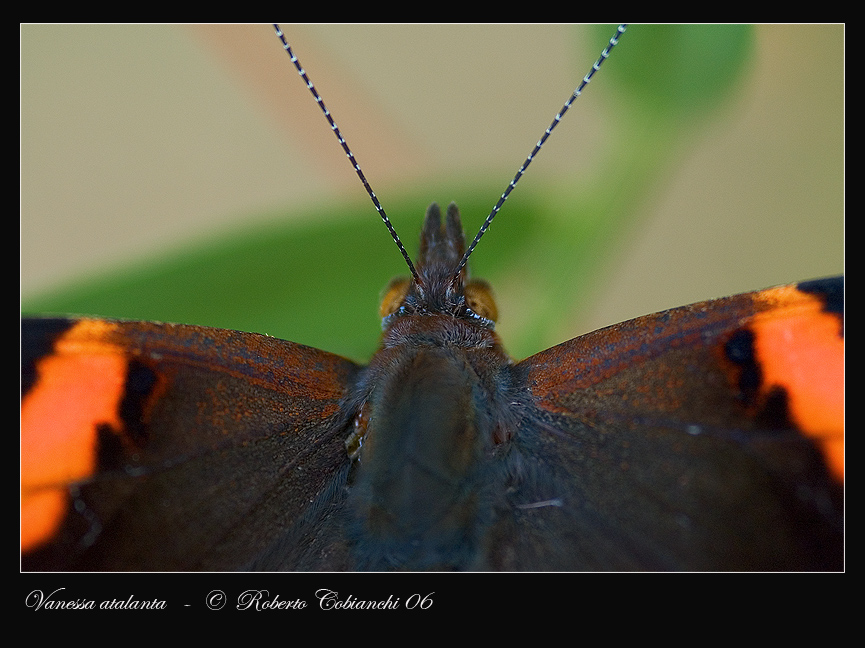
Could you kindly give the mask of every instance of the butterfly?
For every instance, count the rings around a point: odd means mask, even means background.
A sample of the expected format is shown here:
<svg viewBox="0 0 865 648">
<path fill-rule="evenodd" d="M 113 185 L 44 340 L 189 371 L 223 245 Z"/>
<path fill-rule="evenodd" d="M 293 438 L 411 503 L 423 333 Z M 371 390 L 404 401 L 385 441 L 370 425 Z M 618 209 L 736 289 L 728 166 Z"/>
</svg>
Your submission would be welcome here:
<svg viewBox="0 0 865 648">
<path fill-rule="evenodd" d="M 818 445 L 796 433 L 776 395 L 767 396 L 760 381 L 753 328 L 765 312 L 800 311 L 837 318 L 844 283 L 829 281 L 751 295 L 652 316 L 576 340 L 513 365 L 498 354 L 480 361 L 488 371 L 467 360 L 478 381 L 454 370 L 454 359 L 433 352 L 390 361 L 384 353 L 366 369 L 327 353 L 269 339 L 201 328 L 99 320 L 26 322 L 21 351 L 36 350 L 22 368 L 22 381 L 38 389 L 39 363 L 71 351 L 72 359 L 108 357 L 121 365 L 93 373 L 116 379 L 125 395 L 118 419 L 104 421 L 97 431 L 101 471 L 95 480 L 76 478 L 59 490 L 79 508 L 64 531 L 81 553 L 71 555 L 80 567 L 115 568 L 118 555 L 139 562 L 129 568 L 308 568 L 517 569 L 838 568 L 843 519 L 838 515 L 840 492 Z M 476 429 L 452 427 L 461 438 L 422 447 L 409 464 L 424 487 L 403 502 L 381 507 L 382 492 L 406 477 L 373 460 L 377 453 L 405 455 L 410 451 L 375 442 L 375 431 L 388 426 L 380 411 L 413 417 L 415 399 L 435 412 L 467 391 L 474 395 L 457 410 L 475 412 Z M 420 268 L 453 267 L 452 251 L 464 244 L 456 210 L 448 208 L 444 221 L 432 207 L 425 221 Z M 482 285 L 469 320 L 478 329 L 468 337 L 485 351 L 500 349 L 489 324 L 494 318 Z M 157 522 L 173 539 L 142 546 L 156 501 L 176 500 L 176 510 Z M 706 519 L 709 502 L 753 500 L 760 501 L 735 525 L 717 510 Z M 428 545 L 417 529 L 435 516 L 417 514 L 414 505 L 428 495 L 442 532 Z M 715 472 L 732 448 L 741 490 Z M 469 454 L 452 479 L 441 480 L 454 448 Z M 188 446 L 179 428 L 203 416 L 209 420 Z M 589 352 L 602 356 L 584 378 L 572 363 Z M 796 512 L 766 536 L 765 508 L 776 514 Z M 683 405 L 682 370 L 701 378 Z M 231 484 L 211 484 L 207 476 L 231 466 Z M 604 465 L 581 479 L 572 478 L 575 466 Z M 717 389 L 705 403 L 692 398 L 708 385 Z M 657 332 L 672 321 L 681 342 Z M 402 332 L 412 339 L 441 335 L 427 330 Z M 206 521 L 195 536 L 188 527 L 189 518 Z M 554 365 L 567 374 L 566 385 L 552 378 Z M 273 396 L 275 383 L 292 385 L 285 394 Z M 375 386 L 386 383 L 398 386 L 414 374 L 401 391 Z M 415 294 L 410 308 L 431 309 Z M 774 562 L 748 562 L 764 556 L 769 545 Z M 448 337 L 465 342 L 466 331 L 449 331 Z M 281 458 L 263 471 L 262 456 Z M 720 319 L 710 326 L 705 320 L 707 309 Z M 793 484 L 805 494 L 789 502 Z M 42 549 L 41 559 L 51 565 L 51 549 Z M 419 373 L 405 370 L 404 363 L 418 363 Z M 206 544 L 215 527 L 218 547 Z M 609 394 L 629 394 L 630 405 Z M 207 546 L 206 556 L 187 553 Z M 570 398 L 581 380 L 579 400 Z M 211 513 L 217 502 L 224 518 Z M 649 374 L 656 383 L 640 383 Z"/>
</svg>

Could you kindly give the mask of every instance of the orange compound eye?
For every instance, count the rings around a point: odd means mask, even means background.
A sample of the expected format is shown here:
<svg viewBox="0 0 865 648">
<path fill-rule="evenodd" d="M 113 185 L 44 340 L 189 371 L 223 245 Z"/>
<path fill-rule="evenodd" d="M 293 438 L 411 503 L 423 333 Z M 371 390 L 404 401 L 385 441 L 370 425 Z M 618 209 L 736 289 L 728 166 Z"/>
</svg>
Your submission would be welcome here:
<svg viewBox="0 0 865 648">
<path fill-rule="evenodd" d="M 408 292 L 410 284 L 410 279 L 405 277 L 392 279 L 386 288 L 380 304 L 380 317 L 383 318 L 397 311 L 402 304 Z"/>
<path fill-rule="evenodd" d="M 464 293 L 467 305 L 474 313 L 493 322 L 497 321 L 498 312 L 491 286 L 486 282 L 482 280 L 472 280 L 467 283 Z"/>
</svg>

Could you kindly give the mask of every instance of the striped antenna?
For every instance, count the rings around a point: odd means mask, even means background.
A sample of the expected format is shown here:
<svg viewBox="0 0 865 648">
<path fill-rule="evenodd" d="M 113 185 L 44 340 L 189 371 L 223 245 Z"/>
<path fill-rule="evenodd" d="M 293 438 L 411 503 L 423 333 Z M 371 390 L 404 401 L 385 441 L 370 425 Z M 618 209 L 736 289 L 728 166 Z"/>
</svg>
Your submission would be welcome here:
<svg viewBox="0 0 865 648">
<path fill-rule="evenodd" d="M 274 24 L 275 31 L 285 50 L 325 116 L 344 151 L 372 201 L 375 207 L 403 256 L 410 270 L 415 282 L 420 286 L 420 279 L 410 258 L 383 208 L 365 177 L 357 161 L 324 103 L 322 98 L 309 78 L 293 52 L 278 24 Z"/>
<path fill-rule="evenodd" d="M 625 32 L 627 25 L 622 23 L 617 29 L 600 56 L 575 90 L 565 103 L 552 122 L 511 181 L 490 213 L 472 242 L 465 252 L 455 271 L 453 281 L 454 285 L 458 282 L 461 271 L 466 264 L 469 257 L 488 228 L 496 215 L 515 186 L 550 135 L 552 131 L 561 120 L 564 115 L 592 78 L 618 42 L 619 37 Z"/>
</svg>

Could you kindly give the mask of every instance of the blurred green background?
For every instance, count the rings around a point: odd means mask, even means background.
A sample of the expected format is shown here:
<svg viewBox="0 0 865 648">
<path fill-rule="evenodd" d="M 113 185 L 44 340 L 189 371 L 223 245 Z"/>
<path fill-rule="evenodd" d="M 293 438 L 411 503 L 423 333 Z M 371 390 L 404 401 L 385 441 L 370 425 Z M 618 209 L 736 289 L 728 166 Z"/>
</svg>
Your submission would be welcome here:
<svg viewBox="0 0 865 648">
<path fill-rule="evenodd" d="M 378 297 L 390 277 L 407 270 L 325 121 L 269 26 L 144 26 L 24 25 L 21 31 L 21 312 L 65 312 L 191 323 L 262 332 L 365 360 L 379 341 Z M 844 201 L 844 27 L 840 26 L 674 27 L 633 25 L 528 171 L 472 258 L 472 274 L 491 280 L 499 301 L 499 330 L 510 353 L 519 358 L 594 328 L 685 303 L 843 271 Z M 613 26 L 286 25 L 282 27 L 332 112 L 412 256 L 427 203 L 457 201 L 470 238 L 545 128 L 613 33 Z"/>
</svg>

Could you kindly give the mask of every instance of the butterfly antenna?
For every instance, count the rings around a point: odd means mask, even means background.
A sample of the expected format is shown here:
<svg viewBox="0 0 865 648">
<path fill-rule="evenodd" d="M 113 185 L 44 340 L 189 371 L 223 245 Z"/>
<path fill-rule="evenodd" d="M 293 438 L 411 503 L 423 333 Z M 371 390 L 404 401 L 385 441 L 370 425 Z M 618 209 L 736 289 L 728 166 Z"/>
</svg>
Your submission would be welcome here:
<svg viewBox="0 0 865 648">
<path fill-rule="evenodd" d="M 600 56 L 562 107 L 515 175 L 486 219 L 474 239 L 465 252 L 455 271 L 453 280 L 454 284 L 458 281 L 461 271 L 466 264 L 469 257 L 515 186 L 525 172 L 548 138 L 553 130 L 598 70 L 602 64 L 609 56 L 612 50 L 618 42 L 619 37 L 625 32 L 628 24 L 620 24 Z"/>
<path fill-rule="evenodd" d="M 375 207 L 404 258 L 416 283 L 420 285 L 420 279 L 412 262 L 393 226 L 363 173 L 354 155 L 347 144 L 321 97 L 294 53 L 279 25 L 274 24 L 275 31 L 295 67 L 309 89 L 330 125 L 339 142 L 372 201 Z"/>
</svg>

